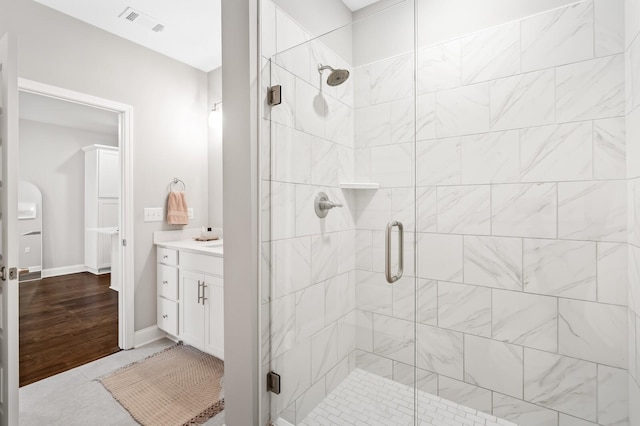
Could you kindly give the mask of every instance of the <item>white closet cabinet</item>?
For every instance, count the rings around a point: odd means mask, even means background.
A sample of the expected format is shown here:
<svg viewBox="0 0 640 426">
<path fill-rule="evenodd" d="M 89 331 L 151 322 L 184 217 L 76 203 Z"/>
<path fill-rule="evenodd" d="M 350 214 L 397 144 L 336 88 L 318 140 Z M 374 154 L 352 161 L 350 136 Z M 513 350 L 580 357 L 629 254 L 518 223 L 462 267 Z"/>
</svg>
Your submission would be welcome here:
<svg viewBox="0 0 640 426">
<path fill-rule="evenodd" d="M 98 145 L 91 145 L 83 148 L 85 156 L 85 265 L 89 272 L 96 274 L 109 272 L 111 264 L 111 235 L 96 232 L 96 228 L 104 228 L 117 227 L 119 223 L 119 189 L 120 185 L 119 172 L 119 153 L 117 147 Z"/>
</svg>

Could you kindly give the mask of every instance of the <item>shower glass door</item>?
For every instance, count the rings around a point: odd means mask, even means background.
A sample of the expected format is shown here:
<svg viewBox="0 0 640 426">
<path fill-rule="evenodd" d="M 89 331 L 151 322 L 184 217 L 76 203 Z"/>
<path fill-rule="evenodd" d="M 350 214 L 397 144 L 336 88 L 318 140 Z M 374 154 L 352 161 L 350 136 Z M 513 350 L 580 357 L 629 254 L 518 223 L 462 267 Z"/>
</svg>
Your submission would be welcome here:
<svg viewBox="0 0 640 426">
<path fill-rule="evenodd" d="M 413 425 L 416 419 L 415 392 L 416 379 L 423 382 L 431 377 L 416 374 L 416 281 L 414 254 L 416 221 L 415 154 L 415 114 L 414 3 L 408 0 L 376 12 L 360 16 L 352 24 L 315 39 L 302 26 L 274 4 L 262 17 L 275 16 L 276 53 L 265 58 L 263 86 L 280 86 L 278 105 L 265 107 L 265 141 L 262 152 L 263 234 L 263 369 L 280 375 L 280 393 L 270 393 L 268 405 L 271 420 L 277 424 L 374 424 Z M 387 30 L 384 23 L 390 20 L 401 24 L 399 29 Z M 428 292 L 428 283 L 419 283 Z"/>
</svg>

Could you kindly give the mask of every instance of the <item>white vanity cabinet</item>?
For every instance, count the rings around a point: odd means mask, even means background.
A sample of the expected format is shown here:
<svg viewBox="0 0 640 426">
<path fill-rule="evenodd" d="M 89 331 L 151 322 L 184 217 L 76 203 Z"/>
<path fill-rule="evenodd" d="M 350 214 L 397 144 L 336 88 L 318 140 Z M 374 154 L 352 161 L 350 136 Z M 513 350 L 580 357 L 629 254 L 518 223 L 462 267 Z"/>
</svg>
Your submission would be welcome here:
<svg viewBox="0 0 640 426">
<path fill-rule="evenodd" d="M 110 272 L 112 243 L 110 235 L 98 233 L 95 229 L 102 228 L 118 227 L 119 221 L 119 152 L 117 147 L 98 145 L 91 145 L 83 148 L 85 159 L 85 264 L 89 272 L 96 274 Z"/>
<path fill-rule="evenodd" d="M 224 360 L 224 297 L 223 274 L 223 258 L 206 253 L 162 247 L 158 247 L 158 327 L 188 344 Z"/>
</svg>

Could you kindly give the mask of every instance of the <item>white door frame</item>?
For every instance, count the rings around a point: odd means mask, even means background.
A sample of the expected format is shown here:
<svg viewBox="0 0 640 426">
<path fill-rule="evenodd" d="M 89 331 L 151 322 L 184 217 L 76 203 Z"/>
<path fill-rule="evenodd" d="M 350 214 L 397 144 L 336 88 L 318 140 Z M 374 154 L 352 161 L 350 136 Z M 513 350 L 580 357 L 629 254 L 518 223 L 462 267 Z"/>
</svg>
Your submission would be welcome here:
<svg viewBox="0 0 640 426">
<path fill-rule="evenodd" d="M 134 245 L 133 190 L 133 108 L 129 105 L 42 83 L 25 79 L 18 78 L 18 91 L 45 96 L 114 112 L 119 114 L 119 140 L 121 179 L 120 216 L 120 237 L 122 241 L 120 256 L 121 265 L 118 304 L 119 319 L 118 324 L 118 344 L 121 349 L 130 349 L 134 347 Z"/>
</svg>

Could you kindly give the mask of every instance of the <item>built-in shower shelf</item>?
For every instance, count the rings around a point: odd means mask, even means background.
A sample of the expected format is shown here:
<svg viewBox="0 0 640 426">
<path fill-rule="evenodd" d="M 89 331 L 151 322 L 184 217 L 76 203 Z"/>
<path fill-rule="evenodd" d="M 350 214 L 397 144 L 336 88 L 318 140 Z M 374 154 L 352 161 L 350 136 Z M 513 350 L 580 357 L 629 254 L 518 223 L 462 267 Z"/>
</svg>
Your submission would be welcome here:
<svg viewBox="0 0 640 426">
<path fill-rule="evenodd" d="M 342 182 L 344 183 L 340 183 L 340 188 L 345 189 L 377 189 L 381 188 L 379 183 L 365 182 Z"/>
</svg>

